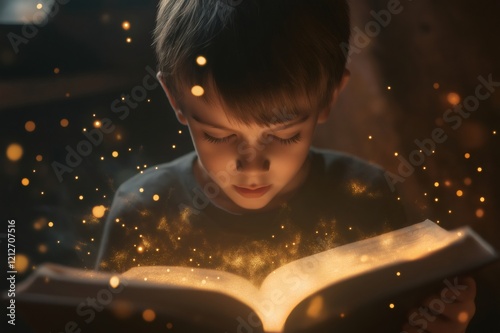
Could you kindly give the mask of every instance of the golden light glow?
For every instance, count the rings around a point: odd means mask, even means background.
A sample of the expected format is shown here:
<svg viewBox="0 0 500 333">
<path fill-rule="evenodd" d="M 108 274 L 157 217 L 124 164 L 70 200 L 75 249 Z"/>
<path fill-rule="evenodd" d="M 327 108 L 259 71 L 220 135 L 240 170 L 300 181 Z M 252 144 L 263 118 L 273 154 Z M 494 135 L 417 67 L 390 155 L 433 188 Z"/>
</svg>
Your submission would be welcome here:
<svg viewBox="0 0 500 333">
<path fill-rule="evenodd" d="M 119 153 L 117 151 L 113 151 L 112 154 L 113 157 L 115 158 L 119 156 Z"/>
<path fill-rule="evenodd" d="M 469 153 L 465 153 L 464 157 L 467 159 L 469 159 L 471 155 Z"/>
<path fill-rule="evenodd" d="M 484 211 L 484 210 L 480 208 L 476 210 L 475 214 L 477 218 L 481 218 L 484 217 L 485 212 Z"/>
<path fill-rule="evenodd" d="M 437 198 L 435 198 L 434 201 L 437 202 L 440 200 Z"/>
<path fill-rule="evenodd" d="M 167 323 L 166 325 L 167 329 L 172 329 L 173 328 L 173 324 L 171 323 Z"/>
<path fill-rule="evenodd" d="M 461 99 L 460 95 L 454 92 L 452 92 L 447 95 L 447 99 L 448 103 L 449 103 L 454 106 L 459 104 L 461 100 Z"/>
<path fill-rule="evenodd" d="M 204 95 L 204 91 L 203 87 L 199 86 L 200 85 L 196 85 L 192 87 L 191 90 L 192 95 L 197 96 L 195 97 L 199 97 L 203 95 Z"/>
<path fill-rule="evenodd" d="M 200 66 L 204 66 L 208 63 L 207 62 L 206 58 L 202 56 L 198 56 L 196 60 L 196 63 Z"/>
<path fill-rule="evenodd" d="M 96 128 L 100 128 L 102 124 L 99 120 L 95 120 L 97 121 L 94 121 L 93 126 Z"/>
<path fill-rule="evenodd" d="M 79 197 L 79 200 L 83 200 L 84 198 L 83 194 L 82 196 L 81 194 Z"/>
<path fill-rule="evenodd" d="M 481 197 L 480 200 L 480 202 L 485 202 L 485 198 L 483 197 Z"/>
<path fill-rule="evenodd" d="M 33 132 L 35 130 L 36 126 L 36 124 L 32 121 L 27 121 L 25 124 L 25 130 L 28 132 Z"/>
<path fill-rule="evenodd" d="M 55 224 L 51 221 L 49 222 L 48 223 L 48 227 L 52 228 L 54 225 Z"/>
<path fill-rule="evenodd" d="M 23 149 L 21 145 L 16 143 L 13 143 L 9 145 L 6 151 L 6 155 L 9 160 L 15 162 L 19 160 L 20 160 L 23 155 Z"/>
<path fill-rule="evenodd" d="M 389 306 L 389 308 L 394 309 L 395 307 L 396 306 L 392 303 L 390 303 Z"/>
<path fill-rule="evenodd" d="M 24 178 L 21 180 L 21 184 L 24 186 L 28 186 L 30 182 L 28 178 Z"/>
<path fill-rule="evenodd" d="M 140 187 L 139 192 L 143 193 L 145 191 L 143 190 L 145 189 L 141 188 Z"/>
<path fill-rule="evenodd" d="M 41 155 L 37 155 L 36 157 L 36 161 L 41 162 L 43 160 L 43 156 Z"/>
<path fill-rule="evenodd" d="M 39 3 L 36 5 L 36 8 L 40 10 L 41 9 L 43 8 L 43 4 Z"/>
<path fill-rule="evenodd" d="M 440 88 L 440 84 L 436 82 L 436 83 L 433 84 L 433 88 L 437 90 L 438 89 Z"/>
<path fill-rule="evenodd" d="M 482 167 L 478 167 L 477 170 L 479 173 L 483 171 Z"/>
<path fill-rule="evenodd" d="M 472 184 L 472 182 L 471 178 L 468 177 L 464 179 L 464 184 L 468 186 Z"/>
<path fill-rule="evenodd" d="M 176 145 L 172 145 L 172 148 L 175 149 L 176 147 Z"/>
<path fill-rule="evenodd" d="M 133 42 L 132 41 L 132 40 L 129 36 L 127 39 L 126 37 L 126 42 L 129 43 Z"/>
<path fill-rule="evenodd" d="M 398 276 L 401 276 L 401 273 L 400 272 L 396 272 L 397 277 Z"/>
<path fill-rule="evenodd" d="M 132 27 L 131 26 L 129 22 L 127 21 L 123 21 L 122 24 L 122 29 L 127 31 L 128 30 Z"/>
<path fill-rule="evenodd" d="M 389 87 L 388 85 L 387 90 L 391 90 L 392 89 L 390 85 Z"/>
<path fill-rule="evenodd" d="M 156 194 L 154 196 L 153 194 L 153 199 L 154 201 L 158 201 L 160 198 L 160 196 Z"/>
<path fill-rule="evenodd" d="M 92 210 L 92 215 L 93 213 L 94 217 L 99 218 L 103 217 L 105 213 L 106 209 L 103 205 L 98 205 L 100 206 L 94 206 Z"/>
<path fill-rule="evenodd" d="M 435 182 L 434 185 L 435 187 L 439 187 L 440 183 L 439 185 L 439 182 Z"/>
<path fill-rule="evenodd" d="M 154 320 L 156 317 L 156 315 L 154 311 L 150 309 L 147 309 L 143 311 L 142 316 L 145 321 L 150 322 L 154 321 Z"/>
<path fill-rule="evenodd" d="M 109 281 L 109 285 L 113 288 L 114 288 L 114 289 L 118 287 L 120 283 L 120 280 L 118 276 L 112 276 Z"/>
<path fill-rule="evenodd" d="M 54 72 L 55 74 L 59 74 L 60 73 L 60 69 L 56 67 L 55 69 L 54 67 Z"/>
<path fill-rule="evenodd" d="M 144 248 L 141 246 L 140 245 L 137 249 L 137 250 L 139 253 L 143 253 L 144 252 Z"/>
<path fill-rule="evenodd" d="M 462 197 L 463 195 L 463 191 L 462 190 L 458 190 L 457 189 L 456 194 L 458 197 Z"/>
<path fill-rule="evenodd" d="M 373 138 L 370 134 L 368 137 L 369 140 L 372 140 Z"/>
<path fill-rule="evenodd" d="M 394 155 L 395 156 L 397 157 L 399 154 L 398 152 L 395 152 Z"/>
<path fill-rule="evenodd" d="M 69 125 L 69 121 L 65 118 L 64 118 L 60 120 L 60 126 L 63 127 L 67 127 Z"/>
</svg>

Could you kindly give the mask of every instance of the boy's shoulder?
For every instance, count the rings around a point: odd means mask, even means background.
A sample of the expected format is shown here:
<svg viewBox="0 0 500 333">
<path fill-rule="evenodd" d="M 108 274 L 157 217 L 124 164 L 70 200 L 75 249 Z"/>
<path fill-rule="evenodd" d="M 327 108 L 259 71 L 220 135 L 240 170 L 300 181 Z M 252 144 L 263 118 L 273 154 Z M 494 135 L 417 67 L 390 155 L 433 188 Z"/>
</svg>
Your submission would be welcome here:
<svg viewBox="0 0 500 333">
<path fill-rule="evenodd" d="M 136 203 L 155 201 L 162 200 L 172 197 L 180 198 L 180 196 L 187 195 L 193 184 L 192 164 L 196 157 L 196 153 L 193 151 L 169 162 L 153 166 L 130 178 L 121 184 L 118 189 L 114 197 L 123 197 Z"/>
<path fill-rule="evenodd" d="M 367 183 L 385 181 L 384 169 L 378 165 L 372 163 L 347 153 L 331 150 L 312 147 L 311 148 L 313 159 L 313 168 L 312 172 L 319 174 L 323 177 L 325 181 L 338 183 L 344 181 L 352 181 L 359 180 Z"/>
</svg>

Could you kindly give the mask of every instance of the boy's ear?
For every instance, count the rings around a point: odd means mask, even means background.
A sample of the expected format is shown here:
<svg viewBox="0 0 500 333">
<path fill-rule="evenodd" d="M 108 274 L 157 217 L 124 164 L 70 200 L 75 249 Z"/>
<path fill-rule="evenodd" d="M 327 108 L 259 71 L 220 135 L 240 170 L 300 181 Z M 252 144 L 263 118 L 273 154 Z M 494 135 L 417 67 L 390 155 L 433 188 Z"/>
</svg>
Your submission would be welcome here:
<svg viewBox="0 0 500 333">
<path fill-rule="evenodd" d="M 348 82 L 350 77 L 350 71 L 347 69 L 345 69 L 344 73 L 339 85 L 336 87 L 333 93 L 333 96 L 331 104 L 328 107 L 321 111 L 319 115 L 317 120 L 317 124 L 321 124 L 325 122 L 327 120 L 331 110 L 335 103 L 336 103 L 339 93 L 344 89 Z"/>
<path fill-rule="evenodd" d="M 177 102 L 166 86 L 166 85 L 161 72 L 157 72 L 157 78 L 161 85 L 172 107 L 179 122 L 184 125 L 187 125 L 187 120 Z"/>
</svg>

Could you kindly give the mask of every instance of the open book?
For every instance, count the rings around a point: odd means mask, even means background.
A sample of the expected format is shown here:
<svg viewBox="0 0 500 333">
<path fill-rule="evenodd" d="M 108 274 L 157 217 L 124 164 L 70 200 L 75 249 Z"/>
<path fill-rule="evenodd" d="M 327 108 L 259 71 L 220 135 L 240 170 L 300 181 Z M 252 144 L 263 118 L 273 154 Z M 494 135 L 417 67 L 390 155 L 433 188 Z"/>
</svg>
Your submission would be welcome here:
<svg viewBox="0 0 500 333">
<path fill-rule="evenodd" d="M 369 328 L 372 333 L 374 322 L 391 322 L 396 330 L 404 319 L 400 315 L 423 297 L 421 288 L 437 282 L 443 288 L 443 279 L 448 278 L 453 285 L 456 274 L 469 272 L 496 259 L 496 252 L 468 227 L 447 231 L 428 220 L 408 227 L 339 247 L 291 262 L 275 270 L 264 280 L 259 289 L 242 277 L 222 271 L 181 267 L 136 267 L 120 275 L 75 269 L 52 264 L 41 265 L 34 274 L 19 286 L 16 301 L 26 319 L 39 332 L 105 332 L 113 331 L 140 332 L 313 332 L 319 331 L 356 332 Z"/>
</svg>

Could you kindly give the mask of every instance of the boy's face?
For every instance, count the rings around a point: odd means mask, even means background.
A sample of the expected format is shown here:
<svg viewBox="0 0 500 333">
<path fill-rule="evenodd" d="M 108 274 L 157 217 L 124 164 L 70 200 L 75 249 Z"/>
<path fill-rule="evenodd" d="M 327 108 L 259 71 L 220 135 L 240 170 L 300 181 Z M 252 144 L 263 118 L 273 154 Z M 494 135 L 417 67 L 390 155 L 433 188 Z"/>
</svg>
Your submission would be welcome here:
<svg viewBox="0 0 500 333">
<path fill-rule="evenodd" d="M 215 205 L 236 213 L 254 210 L 273 208 L 286 200 L 302 185 L 308 175 L 309 167 L 308 154 L 316 124 L 326 121 L 330 107 L 318 111 L 310 111 L 294 118 L 281 115 L 285 119 L 284 123 L 262 126 L 254 124 L 249 125 L 229 120 L 220 105 L 208 105 L 200 98 L 187 93 L 182 100 L 182 107 L 174 101 L 166 90 L 168 96 L 180 122 L 188 126 L 198 157 L 194 167 L 196 179 L 206 195 Z"/>
</svg>

